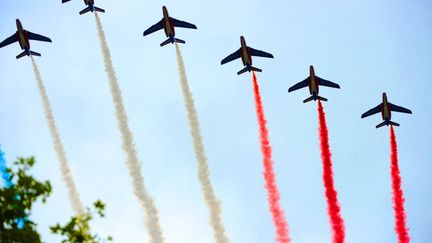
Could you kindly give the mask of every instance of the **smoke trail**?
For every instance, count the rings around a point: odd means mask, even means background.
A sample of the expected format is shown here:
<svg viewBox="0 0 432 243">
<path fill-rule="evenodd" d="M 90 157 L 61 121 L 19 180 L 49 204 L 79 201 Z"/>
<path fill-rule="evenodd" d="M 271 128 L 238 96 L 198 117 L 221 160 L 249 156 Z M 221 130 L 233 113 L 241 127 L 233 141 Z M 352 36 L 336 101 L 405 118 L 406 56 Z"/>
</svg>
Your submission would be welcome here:
<svg viewBox="0 0 432 243">
<path fill-rule="evenodd" d="M 288 224 L 285 218 L 283 210 L 280 205 L 280 196 L 277 185 L 273 166 L 271 145 L 270 144 L 268 131 L 266 125 L 267 121 L 266 121 L 259 88 L 257 78 L 253 71 L 253 82 L 255 102 L 256 109 L 259 126 L 261 148 L 263 156 L 265 186 L 267 190 L 268 194 L 268 201 L 275 226 L 276 225 L 277 241 L 281 243 L 286 243 L 290 242 L 290 239 L 288 231 Z"/>
<path fill-rule="evenodd" d="M 334 183 L 332 167 L 331 155 L 329 142 L 328 131 L 326 123 L 325 113 L 322 105 L 320 101 L 318 101 L 319 127 L 320 145 L 321 151 L 321 155 L 323 166 L 323 178 L 327 203 L 327 208 L 330 219 L 331 227 L 332 227 L 333 241 L 335 243 L 340 243 L 344 242 L 345 238 L 345 231 L 344 222 L 341 215 L 341 211 L 339 203 L 337 197 L 337 193 L 334 187 Z"/>
<path fill-rule="evenodd" d="M 98 35 L 104 60 L 105 70 L 108 76 L 110 88 L 116 111 L 116 116 L 122 140 L 122 147 L 127 156 L 127 165 L 132 181 L 133 191 L 140 203 L 144 207 L 146 214 L 146 224 L 148 232 L 149 233 L 151 242 L 158 243 L 164 242 L 163 236 L 159 221 L 158 209 L 155 206 L 153 199 L 149 194 L 145 188 L 143 175 L 141 173 L 141 164 L 137 156 L 132 133 L 129 128 L 127 115 L 124 106 L 121 92 L 113 66 L 110 52 L 99 16 L 95 14 Z"/>
<path fill-rule="evenodd" d="M 393 201 L 393 205 L 395 216 L 395 230 L 397 234 L 399 243 L 410 243 L 410 238 L 408 233 L 408 229 L 406 225 L 406 216 L 404 206 L 404 198 L 402 188 L 402 184 L 398 161 L 397 146 L 396 137 L 393 126 L 391 126 L 390 131 L 391 158 L 391 173 L 392 183 Z"/>
<path fill-rule="evenodd" d="M 1 149 L 1 146 L 0 148 L 0 170 L 1 176 L 3 180 L 4 186 L 6 188 L 10 188 L 8 187 L 12 186 L 12 183 L 10 175 L 7 171 L 6 161 L 5 161 L 4 157 L 4 153 Z"/>
<path fill-rule="evenodd" d="M 60 163 L 60 169 L 62 174 L 62 178 L 64 181 L 69 194 L 69 199 L 75 214 L 80 215 L 85 214 L 85 209 L 80 199 L 80 196 L 78 192 L 71 172 L 63 145 L 57 128 L 56 123 L 46 91 L 43 82 L 39 69 L 32 55 L 31 57 L 34 73 L 37 83 L 41 97 L 46 119 L 48 123 L 49 129 L 53 140 L 54 146 L 58 159 Z"/>
<path fill-rule="evenodd" d="M 183 95 L 184 100 L 188 116 L 189 123 L 195 151 L 195 155 L 198 163 L 198 175 L 202 190 L 204 194 L 205 201 L 210 211 L 210 223 L 214 231 L 214 236 L 217 243 L 227 243 L 229 241 L 226 235 L 224 226 L 221 219 L 221 206 L 219 200 L 216 198 L 214 190 L 210 180 L 210 173 L 207 159 L 205 155 L 204 149 L 197 113 L 195 109 L 194 101 L 189 87 L 184 64 L 182 54 L 176 42 L 176 51 L 177 61 Z"/>
</svg>

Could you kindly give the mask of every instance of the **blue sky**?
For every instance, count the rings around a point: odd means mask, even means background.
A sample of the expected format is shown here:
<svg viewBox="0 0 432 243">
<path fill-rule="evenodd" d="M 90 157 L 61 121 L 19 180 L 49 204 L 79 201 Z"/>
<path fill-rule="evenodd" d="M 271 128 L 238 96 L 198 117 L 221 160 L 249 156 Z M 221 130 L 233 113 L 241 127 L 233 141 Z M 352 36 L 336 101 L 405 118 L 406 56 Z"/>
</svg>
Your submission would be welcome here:
<svg viewBox="0 0 432 243">
<path fill-rule="evenodd" d="M 265 70 L 258 75 L 273 148 L 276 174 L 293 243 L 330 242 L 330 232 L 322 182 L 322 170 L 318 144 L 316 103 L 302 104 L 308 93 L 305 89 L 288 95 L 287 88 L 307 77 L 309 65 L 313 64 L 317 75 L 340 84 L 341 90 L 322 88 L 319 93 L 330 100 L 324 106 L 327 116 L 334 164 L 335 182 L 345 221 L 347 242 L 395 242 L 389 167 L 389 128 L 374 129 L 381 119 L 378 115 L 361 121 L 361 113 L 377 105 L 384 90 L 391 102 L 412 109 L 413 115 L 393 114 L 393 119 L 402 125 L 396 129 L 408 220 L 412 242 L 429 242 L 431 238 L 432 172 L 432 132 L 430 68 L 432 64 L 432 3 L 426 0 L 406 1 L 343 1 L 339 0 L 269 1 L 130 1 L 126 4 L 118 0 L 96 1 L 96 5 L 107 10 L 101 17 L 119 80 L 147 186 L 158 208 L 167 242 L 213 242 L 207 215 L 196 173 L 196 164 L 177 72 L 174 46 L 158 47 L 165 37 L 161 31 L 144 38 L 141 32 L 161 19 L 161 6 L 166 5 L 172 17 L 197 24 L 199 30 L 177 29 L 175 34 L 188 42 L 182 48 L 191 88 L 193 92 L 216 193 L 223 203 L 223 221 L 232 242 L 273 242 L 274 230 L 267 204 L 262 173 L 262 164 L 252 90 L 251 75 L 236 76 L 236 72 L 241 69 L 241 60 L 220 67 L 220 60 L 238 48 L 240 35 L 244 35 L 250 47 L 274 53 L 275 60 L 255 58 L 254 65 Z M 94 231 L 104 235 L 112 235 L 116 242 L 147 242 L 142 210 L 132 193 L 108 85 L 96 32 L 94 17 L 90 14 L 79 16 L 78 12 L 85 7 L 80 0 L 62 5 L 60 1 L 0 1 L 0 39 L 5 39 L 15 31 L 15 19 L 19 18 L 26 29 L 51 37 L 53 43 L 31 42 L 32 49 L 43 54 L 38 60 L 78 189 L 86 206 L 99 198 L 107 203 L 107 218 L 93 222 Z M 47 204 L 36 204 L 32 216 L 47 243 L 60 241 L 49 233 L 48 226 L 68 219 L 72 214 L 43 112 L 29 58 L 15 59 L 20 50 L 17 44 L 0 49 L 1 144 L 9 163 L 19 156 L 36 156 L 38 162 L 33 175 L 42 180 L 50 180 L 55 188 Z"/>
</svg>

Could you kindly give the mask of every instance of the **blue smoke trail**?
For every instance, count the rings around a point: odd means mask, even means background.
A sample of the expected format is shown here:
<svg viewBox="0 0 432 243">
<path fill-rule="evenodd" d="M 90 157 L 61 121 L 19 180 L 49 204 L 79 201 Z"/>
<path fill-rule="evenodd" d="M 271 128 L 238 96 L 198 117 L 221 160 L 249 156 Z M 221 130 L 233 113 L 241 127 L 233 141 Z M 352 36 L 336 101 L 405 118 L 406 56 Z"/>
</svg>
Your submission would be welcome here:
<svg viewBox="0 0 432 243">
<path fill-rule="evenodd" d="M 11 179 L 11 175 L 8 173 L 5 159 L 4 158 L 5 153 L 1 150 L 1 146 L 0 148 L 0 170 L 1 176 L 3 180 L 4 188 L 8 188 L 12 186 L 13 184 Z M 16 220 L 18 227 L 18 228 L 23 229 L 25 225 L 26 218 L 20 218 Z"/>
</svg>

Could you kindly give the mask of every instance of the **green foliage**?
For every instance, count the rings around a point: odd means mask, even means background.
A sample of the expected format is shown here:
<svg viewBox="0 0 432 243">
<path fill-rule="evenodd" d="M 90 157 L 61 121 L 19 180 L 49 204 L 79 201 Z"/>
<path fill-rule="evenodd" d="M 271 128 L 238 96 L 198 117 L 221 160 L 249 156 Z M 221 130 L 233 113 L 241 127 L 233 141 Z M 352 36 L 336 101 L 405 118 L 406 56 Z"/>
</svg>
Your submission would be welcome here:
<svg viewBox="0 0 432 243">
<path fill-rule="evenodd" d="M 16 162 L 13 163 L 15 170 L 8 168 L 7 170 L 11 177 L 12 185 L 7 188 L 0 188 L 0 242 L 5 243 L 37 243 L 41 242 L 40 236 L 36 229 L 36 224 L 29 219 L 33 203 L 40 199 L 44 202 L 51 193 L 52 189 L 49 181 L 39 182 L 33 176 L 29 175 L 29 171 L 35 165 L 35 160 L 32 156 L 31 158 L 18 158 Z"/>
<path fill-rule="evenodd" d="M 5 188 L 0 188 L 0 243 L 42 243 L 41 238 L 36 229 L 36 224 L 29 219 L 33 203 L 40 199 L 44 203 L 51 193 L 52 189 L 49 181 L 40 182 L 28 173 L 35 164 L 35 160 L 32 156 L 31 158 L 19 158 L 13 164 L 14 169 L 7 168 L 7 172 L 10 176 L 12 186 Z M 105 204 L 99 200 L 94 203 L 94 211 L 88 209 L 85 214 L 73 217 L 68 223 L 63 226 L 58 224 L 50 228 L 54 234 L 58 234 L 64 237 L 63 243 L 95 243 L 112 240 L 112 238 L 102 239 L 97 235 L 92 235 L 89 224 L 92 219 L 94 214 L 104 217 Z"/>
<path fill-rule="evenodd" d="M 94 214 L 98 214 L 100 217 L 104 217 L 105 204 L 102 201 L 98 200 L 93 204 L 95 211 L 91 212 L 88 208 L 86 213 L 78 216 L 72 217 L 70 221 L 64 225 L 56 224 L 55 226 L 49 227 L 54 234 L 58 234 L 66 238 L 62 240 L 62 243 L 95 243 L 105 241 L 97 235 L 94 235 L 91 233 L 89 224 L 92 219 Z M 109 236 L 106 241 L 110 241 L 113 239 Z"/>
</svg>

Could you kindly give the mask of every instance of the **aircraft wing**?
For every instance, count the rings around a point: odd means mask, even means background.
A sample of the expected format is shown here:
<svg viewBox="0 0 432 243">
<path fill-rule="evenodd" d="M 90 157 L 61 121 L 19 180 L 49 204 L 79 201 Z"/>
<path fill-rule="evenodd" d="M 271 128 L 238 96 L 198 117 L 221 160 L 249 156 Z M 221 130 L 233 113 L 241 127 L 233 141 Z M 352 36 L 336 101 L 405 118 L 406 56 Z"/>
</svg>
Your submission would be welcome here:
<svg viewBox="0 0 432 243">
<path fill-rule="evenodd" d="M 309 77 L 304 80 L 294 85 L 288 89 L 288 92 L 290 92 L 306 87 L 309 85 Z"/>
<path fill-rule="evenodd" d="M 229 62 L 234 60 L 240 58 L 241 54 L 240 53 L 240 49 L 238 49 L 238 50 L 228 56 L 221 61 L 221 65 L 222 65 Z"/>
<path fill-rule="evenodd" d="M 337 84 L 327 80 L 321 78 L 317 76 L 316 77 L 319 85 L 324 86 L 340 89 L 340 86 Z"/>
<path fill-rule="evenodd" d="M 31 40 L 35 40 L 47 42 L 52 42 L 50 38 L 37 34 L 33 33 L 29 31 L 27 31 L 28 37 Z"/>
<path fill-rule="evenodd" d="M 381 112 L 381 104 L 379 104 L 379 105 L 369 110 L 363 114 L 362 114 L 361 118 L 364 118 L 375 114 Z"/>
<path fill-rule="evenodd" d="M 8 45 L 13 43 L 19 40 L 18 39 L 16 32 L 15 34 L 14 32 L 14 34 L 6 39 L 0 43 L 0 48 L 1 48 Z"/>
<path fill-rule="evenodd" d="M 71 1 L 69 0 L 62 0 L 62 3 L 65 3 Z"/>
<path fill-rule="evenodd" d="M 405 108 L 400 106 L 395 105 L 391 103 L 389 103 L 389 104 L 391 111 L 400 112 L 405 113 L 412 114 L 411 110 Z"/>
<path fill-rule="evenodd" d="M 188 28 L 193 29 L 197 29 L 196 25 L 183 21 L 181 21 L 171 17 L 171 18 L 173 21 L 173 23 L 175 27 Z"/>
<path fill-rule="evenodd" d="M 162 20 L 160 21 L 149 28 L 145 31 L 144 31 L 143 35 L 145 36 L 160 30 L 164 28 L 162 22 Z"/>
<path fill-rule="evenodd" d="M 273 58 L 275 57 L 271 54 L 260 50 L 257 50 L 253 48 L 249 47 L 251 52 L 252 57 L 253 56 L 256 56 L 269 58 Z"/>
</svg>

